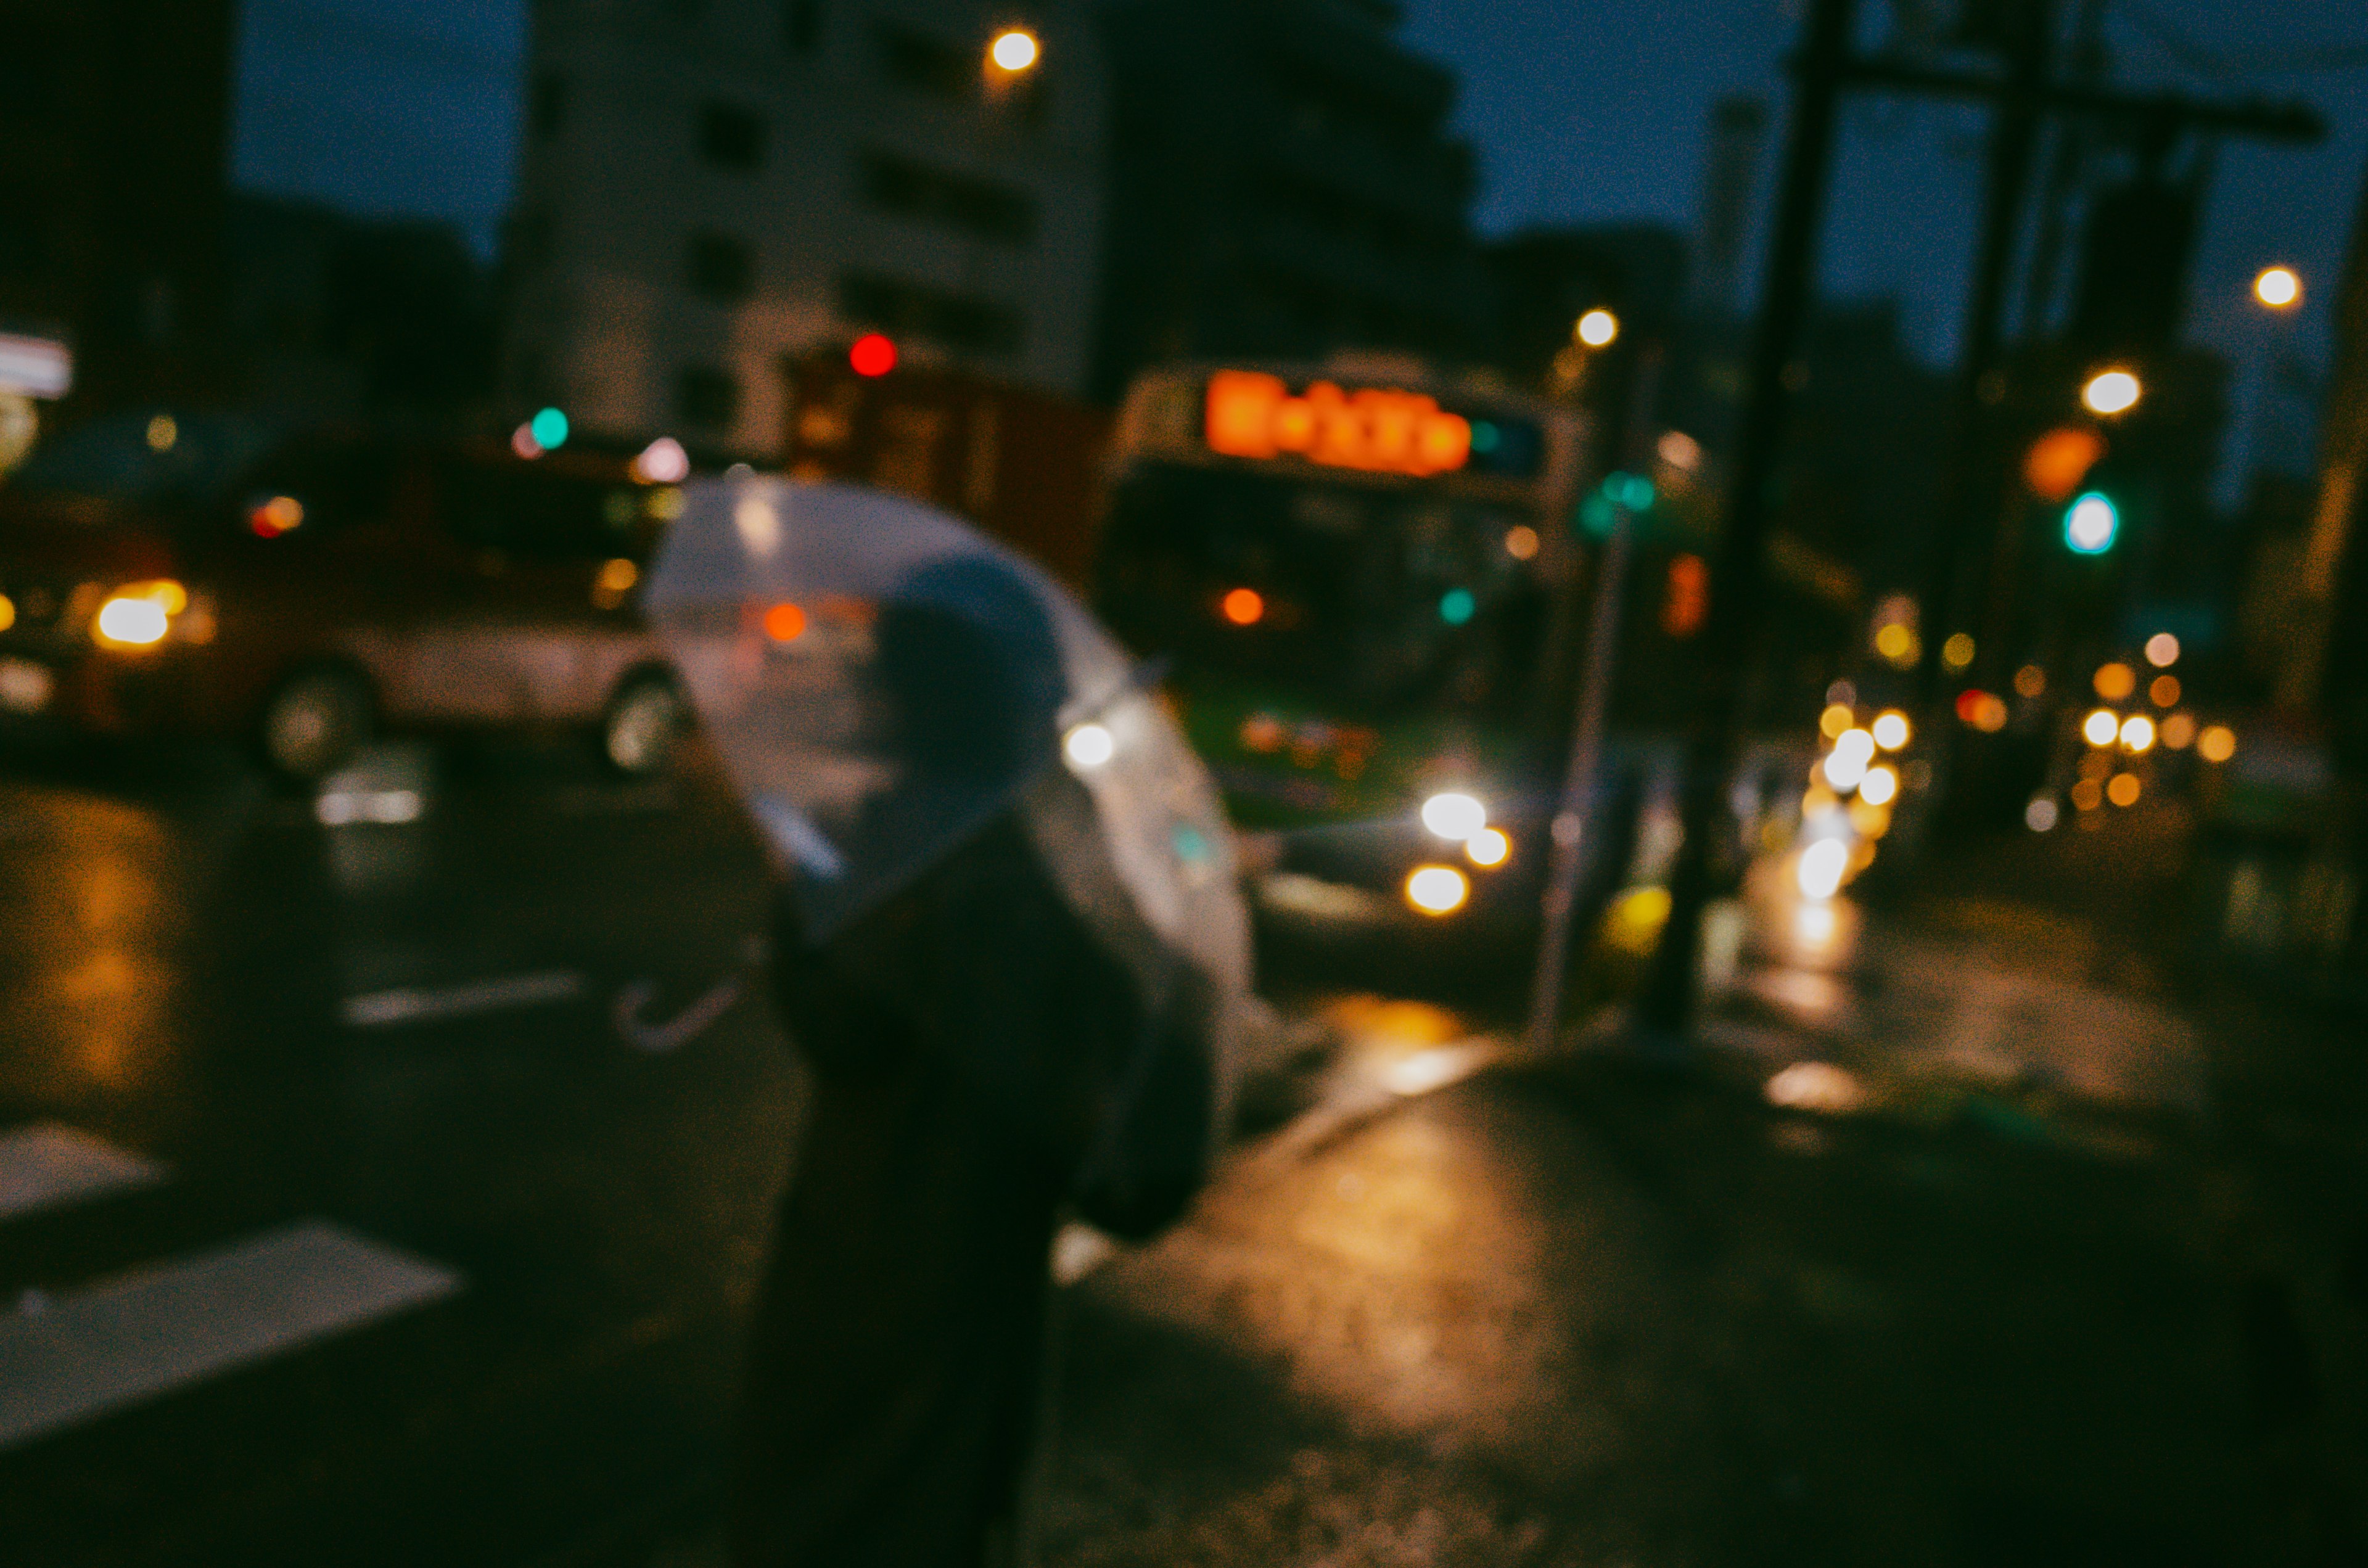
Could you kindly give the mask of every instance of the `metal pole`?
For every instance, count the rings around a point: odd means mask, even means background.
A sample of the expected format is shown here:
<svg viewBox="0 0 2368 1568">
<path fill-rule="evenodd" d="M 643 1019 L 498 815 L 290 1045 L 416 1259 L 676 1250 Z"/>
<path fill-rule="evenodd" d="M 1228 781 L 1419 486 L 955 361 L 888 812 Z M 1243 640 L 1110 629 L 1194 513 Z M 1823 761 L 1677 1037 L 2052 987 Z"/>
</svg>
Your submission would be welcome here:
<svg viewBox="0 0 2368 1568">
<path fill-rule="evenodd" d="M 1944 642 L 1977 615 L 1972 605 L 1960 605 L 1958 585 L 1976 526 L 1977 503 L 1985 465 L 1987 411 L 2003 390 L 1988 384 L 1999 367 L 2007 301 L 2016 247 L 2038 144 L 2040 109 L 2054 45 L 2054 7 L 2044 0 L 2036 0 L 2026 11 L 2011 62 L 2012 87 L 1998 108 L 1992 133 L 1986 185 L 1983 236 L 1964 330 L 1958 384 L 1956 418 L 1942 489 L 1941 525 L 1929 568 L 1922 605 L 1924 647 L 1918 684 L 1930 734 L 1947 737 Z M 1976 644 L 1986 675 L 2006 650 Z M 1975 568 L 1987 576 L 1987 560 Z"/>
<path fill-rule="evenodd" d="M 1552 850 L 1543 908 L 1543 930 L 1535 974 L 1528 1034 L 1531 1051 L 1541 1055 L 1553 1050 L 1558 1022 L 1579 876 L 1584 861 L 1585 826 L 1600 766 L 1604 716 L 1614 669 L 1633 531 L 1632 515 L 1623 505 L 1617 508 L 1614 530 L 1600 557 L 1578 715 L 1559 804 L 1551 826 Z"/>
<path fill-rule="evenodd" d="M 1815 0 L 1800 65 L 1782 186 L 1752 351 L 1748 392 L 1725 525 L 1711 580 L 1711 608 L 1702 637 L 1712 685 L 1688 748 L 1682 817 L 1684 836 L 1671 874 L 1671 914 L 1634 1017 L 1639 1033 L 1675 1042 L 1690 1028 L 1696 1005 L 1702 917 L 1711 893 L 1711 842 L 1721 824 L 1725 785 L 1742 751 L 1746 705 L 1767 609 L 1766 550 L 1773 516 L 1772 495 L 1788 405 L 1785 376 L 1801 339 L 1814 292 L 1817 244 L 1827 199 L 1838 110 L 1856 13 L 1856 0 Z"/>
</svg>

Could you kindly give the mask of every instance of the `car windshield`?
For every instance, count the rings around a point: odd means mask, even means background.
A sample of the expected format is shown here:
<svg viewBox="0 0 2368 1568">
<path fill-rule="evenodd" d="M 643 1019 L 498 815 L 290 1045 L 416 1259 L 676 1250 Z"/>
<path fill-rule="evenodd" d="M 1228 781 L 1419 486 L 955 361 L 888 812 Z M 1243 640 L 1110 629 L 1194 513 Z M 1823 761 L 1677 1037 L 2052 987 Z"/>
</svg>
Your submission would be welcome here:
<svg viewBox="0 0 2368 1568">
<path fill-rule="evenodd" d="M 147 506 L 185 506 L 215 498 L 280 439 L 285 431 L 274 422 L 254 416 L 188 415 L 151 412 L 113 416 L 77 426 L 43 440 L 25 466 L 4 483 L 11 493 L 72 495 Z"/>
<path fill-rule="evenodd" d="M 1507 540 L 1523 522 L 1520 512 L 1423 488 L 1383 488 L 1154 465 L 1129 477 L 1112 504 L 1099 594 L 1113 625 L 1144 653 L 1174 655 L 1184 667 L 1324 690 L 1373 714 L 1441 706 L 1467 710 L 1516 701 L 1543 625 L 1545 602 L 1533 575 L 1508 551 Z"/>
</svg>

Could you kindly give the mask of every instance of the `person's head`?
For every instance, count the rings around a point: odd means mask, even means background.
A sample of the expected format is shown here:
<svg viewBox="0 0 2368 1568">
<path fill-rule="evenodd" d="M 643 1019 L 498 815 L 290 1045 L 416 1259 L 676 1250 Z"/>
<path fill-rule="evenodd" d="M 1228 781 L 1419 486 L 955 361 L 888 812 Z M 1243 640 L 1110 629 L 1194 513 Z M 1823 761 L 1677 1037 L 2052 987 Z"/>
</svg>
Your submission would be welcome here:
<svg viewBox="0 0 2368 1568">
<path fill-rule="evenodd" d="M 910 576 L 882 606 L 875 628 L 875 675 L 895 754 L 919 774 L 993 784 L 1019 781 L 1054 754 L 1063 683 L 1058 644 L 1037 596 L 1011 570 L 989 559 L 967 559 L 928 566 Z"/>
</svg>

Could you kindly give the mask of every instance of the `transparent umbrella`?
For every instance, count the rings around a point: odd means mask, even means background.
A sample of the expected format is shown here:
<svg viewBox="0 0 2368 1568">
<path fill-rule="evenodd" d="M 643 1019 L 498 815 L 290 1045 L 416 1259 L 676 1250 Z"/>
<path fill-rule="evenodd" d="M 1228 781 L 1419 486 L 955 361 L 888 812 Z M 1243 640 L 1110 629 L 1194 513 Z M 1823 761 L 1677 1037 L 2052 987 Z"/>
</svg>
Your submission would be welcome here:
<svg viewBox="0 0 2368 1568">
<path fill-rule="evenodd" d="M 1178 993 L 1187 965 L 1206 983 L 1220 1081 L 1227 1081 L 1251 978 L 1247 916 L 1235 881 L 1231 839 L 1207 772 L 1119 644 L 1052 578 L 952 517 L 904 499 L 847 485 L 751 477 L 692 483 L 654 570 L 644 603 L 734 785 L 775 847 L 796 869 L 808 935 L 821 942 L 912 881 L 1006 808 L 1018 806 L 1066 899 L 1135 974 L 1155 1008 Z M 1066 767 L 1084 791 L 1036 789 L 1050 769 Z"/>
</svg>

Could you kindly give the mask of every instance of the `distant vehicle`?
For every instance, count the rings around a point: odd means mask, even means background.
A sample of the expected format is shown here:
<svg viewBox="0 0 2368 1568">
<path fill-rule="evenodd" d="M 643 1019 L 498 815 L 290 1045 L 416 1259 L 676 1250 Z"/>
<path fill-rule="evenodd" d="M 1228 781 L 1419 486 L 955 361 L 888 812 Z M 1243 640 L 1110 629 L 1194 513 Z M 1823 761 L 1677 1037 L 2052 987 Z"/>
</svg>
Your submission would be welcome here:
<svg viewBox="0 0 2368 1568">
<path fill-rule="evenodd" d="M 1572 515 L 1581 446 L 1577 417 L 1556 405 L 1380 366 L 1356 376 L 1344 366 L 1199 365 L 1153 369 L 1130 390 L 1114 446 L 1095 592 L 1101 613 L 1139 652 L 1172 660 L 1167 686 L 1247 836 L 1265 911 L 1337 926 L 1493 927 L 1534 916 L 1545 855 L 1546 782 L 1554 765 L 1535 744 L 1557 726 L 1541 703 L 1557 625 L 1567 646 Z"/>
<path fill-rule="evenodd" d="M 258 418 L 156 414 L 99 421 L 63 433 L 0 486 L 0 713 L 36 717 L 91 734 L 245 733 L 283 774 L 312 779 L 336 768 L 377 729 L 539 724 L 596 727 L 608 762 L 627 774 L 665 767 L 684 711 L 659 648 L 632 608 L 642 562 L 680 497 L 670 486 L 635 483 L 625 460 L 564 451 L 526 460 L 502 446 L 427 448 L 340 433 L 290 432 Z"/>
<path fill-rule="evenodd" d="M 791 369 L 791 404 L 783 440 L 784 467 L 793 477 L 841 479 L 911 495 L 964 517 L 1082 591 L 1089 577 L 1112 419 L 1107 412 L 1053 394 L 1009 386 L 956 370 L 900 366 L 891 340 L 876 335 L 860 341 L 853 352 L 818 351 Z"/>
</svg>

